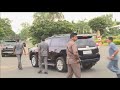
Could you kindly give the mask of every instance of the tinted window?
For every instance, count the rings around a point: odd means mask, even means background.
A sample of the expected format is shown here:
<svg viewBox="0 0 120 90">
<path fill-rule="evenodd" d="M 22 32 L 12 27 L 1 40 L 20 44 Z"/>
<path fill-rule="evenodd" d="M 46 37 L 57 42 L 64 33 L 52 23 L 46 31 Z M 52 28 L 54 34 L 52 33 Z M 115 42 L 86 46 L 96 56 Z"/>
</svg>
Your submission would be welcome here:
<svg viewBox="0 0 120 90">
<path fill-rule="evenodd" d="M 92 47 L 96 46 L 96 45 L 92 38 L 88 38 L 86 39 L 78 39 L 76 42 L 79 48 L 80 47 L 86 47 L 87 46 Z"/>
<path fill-rule="evenodd" d="M 2 44 L 7 45 L 15 45 L 16 43 L 16 41 L 4 41 L 4 43 Z"/>
<path fill-rule="evenodd" d="M 59 47 L 65 47 L 68 41 L 67 38 L 53 38 L 52 41 L 51 46 L 56 47 L 56 46 Z"/>
<path fill-rule="evenodd" d="M 49 45 L 50 45 L 51 39 L 46 39 L 45 42 Z"/>
</svg>

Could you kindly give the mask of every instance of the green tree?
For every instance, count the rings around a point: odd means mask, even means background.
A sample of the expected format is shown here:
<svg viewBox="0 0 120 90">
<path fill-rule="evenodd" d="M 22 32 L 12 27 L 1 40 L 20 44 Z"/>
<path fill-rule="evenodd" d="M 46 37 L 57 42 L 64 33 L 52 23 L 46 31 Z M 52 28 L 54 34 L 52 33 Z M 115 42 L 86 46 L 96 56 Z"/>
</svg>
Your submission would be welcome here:
<svg viewBox="0 0 120 90">
<path fill-rule="evenodd" d="M 20 34 L 19 32 L 19 37 L 23 40 L 27 40 L 29 38 L 30 34 L 29 33 L 30 27 L 29 23 L 26 22 L 21 24 L 22 28 Z"/>
<path fill-rule="evenodd" d="M 60 12 L 38 12 L 34 14 L 33 17 L 34 20 L 32 25 L 30 29 L 30 35 L 32 38 L 32 42 L 34 43 L 38 43 L 40 40 L 42 35 L 45 35 L 46 37 L 51 36 L 55 34 L 65 33 L 70 32 L 66 30 L 70 30 L 69 27 L 69 26 L 73 24 L 68 23 L 70 22 L 64 21 L 63 22 L 64 18 L 64 15 Z M 68 26 L 67 28 L 65 27 Z"/>
<path fill-rule="evenodd" d="M 77 21 L 79 22 L 75 23 L 74 24 L 75 29 L 78 34 L 87 34 L 91 33 L 91 29 L 89 25 L 88 26 L 88 22 L 82 21 Z"/>
<path fill-rule="evenodd" d="M 73 24 L 67 21 L 59 21 L 55 22 L 47 20 L 43 20 L 45 21 L 41 21 L 41 23 L 38 23 L 40 24 L 36 26 L 34 25 L 31 27 L 30 32 L 32 39 L 33 44 L 40 42 L 41 38 L 41 36 L 45 35 L 43 36 L 48 37 L 49 37 L 56 34 L 64 34 L 71 33 L 74 29 Z"/>
<path fill-rule="evenodd" d="M 33 19 L 34 19 L 33 24 L 37 25 L 38 24 L 42 21 L 46 20 L 51 21 L 52 21 L 64 20 L 64 14 L 63 16 L 62 12 L 36 12 L 35 14 L 34 12 Z"/>
<path fill-rule="evenodd" d="M 106 27 L 110 27 L 116 23 L 112 20 L 113 15 L 112 17 L 112 14 L 106 14 L 108 15 L 103 15 L 99 17 L 93 18 L 93 19 L 89 21 L 89 25 L 92 29 L 92 30 L 96 32 L 99 31 L 100 31 L 100 35 L 103 35 L 106 30 Z"/>
<path fill-rule="evenodd" d="M 11 25 L 11 21 L 7 18 L 0 18 L 0 35 L 1 39 L 13 39 L 15 35 L 15 33 L 12 29 Z"/>
</svg>

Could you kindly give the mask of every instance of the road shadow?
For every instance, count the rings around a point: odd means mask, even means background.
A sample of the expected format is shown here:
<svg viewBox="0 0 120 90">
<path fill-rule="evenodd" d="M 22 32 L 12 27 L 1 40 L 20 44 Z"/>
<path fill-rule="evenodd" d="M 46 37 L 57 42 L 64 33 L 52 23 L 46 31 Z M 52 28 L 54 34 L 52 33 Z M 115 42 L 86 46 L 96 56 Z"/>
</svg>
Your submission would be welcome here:
<svg viewBox="0 0 120 90">
<path fill-rule="evenodd" d="M 87 72 L 95 72 L 97 70 L 95 68 L 87 69 L 85 69 L 81 68 L 81 71 L 85 73 L 85 72 L 89 73 Z"/>
<path fill-rule="evenodd" d="M 86 70 L 82 68 L 81 67 L 81 72 L 85 73 L 92 72 L 96 72 L 96 70 L 97 69 L 93 68 Z M 25 65 L 25 68 L 23 65 L 23 69 L 27 69 L 30 70 L 32 68 L 36 70 L 40 69 L 39 68 L 39 67 L 26 66 Z M 48 66 L 48 70 L 52 71 L 53 72 L 58 72 L 56 68 L 52 66 Z M 67 71 L 65 72 L 59 72 L 62 73 L 67 73 Z M 46 66 L 43 66 L 43 70 L 45 67 Z"/>
<path fill-rule="evenodd" d="M 16 57 L 16 55 L 6 55 L 3 57 L 2 58 L 14 57 Z"/>
</svg>

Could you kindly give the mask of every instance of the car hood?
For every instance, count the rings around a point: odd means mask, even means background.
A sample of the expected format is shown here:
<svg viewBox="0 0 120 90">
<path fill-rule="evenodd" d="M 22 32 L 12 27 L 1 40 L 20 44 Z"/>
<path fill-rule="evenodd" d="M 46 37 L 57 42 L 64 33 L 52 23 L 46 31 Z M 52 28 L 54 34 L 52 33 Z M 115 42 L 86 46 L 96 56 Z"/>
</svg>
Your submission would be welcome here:
<svg viewBox="0 0 120 90">
<path fill-rule="evenodd" d="M 14 46 L 10 45 L 8 46 L 3 47 L 5 48 L 14 48 Z"/>
<path fill-rule="evenodd" d="M 34 47 L 29 50 L 29 51 L 38 52 L 38 47 Z"/>
</svg>

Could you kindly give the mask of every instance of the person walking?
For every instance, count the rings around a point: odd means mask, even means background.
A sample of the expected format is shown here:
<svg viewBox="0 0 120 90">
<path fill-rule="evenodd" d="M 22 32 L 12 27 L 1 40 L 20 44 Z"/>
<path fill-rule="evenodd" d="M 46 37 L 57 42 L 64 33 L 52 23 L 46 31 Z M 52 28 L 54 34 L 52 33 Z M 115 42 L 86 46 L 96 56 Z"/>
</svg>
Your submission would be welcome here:
<svg viewBox="0 0 120 90">
<path fill-rule="evenodd" d="M 20 43 L 18 38 L 16 41 L 16 43 L 14 47 L 14 51 L 13 49 L 14 54 L 16 54 L 18 61 L 18 69 L 20 70 L 24 69 L 22 67 L 21 59 L 23 52 L 24 49 L 24 53 L 26 56 L 26 53 L 23 43 Z"/>
<path fill-rule="evenodd" d="M 38 53 L 39 63 L 39 67 L 40 71 L 39 69 L 38 73 L 42 73 L 43 68 L 42 67 L 42 61 L 44 61 L 45 67 L 44 74 L 48 74 L 48 64 L 47 60 L 48 60 L 49 46 L 48 45 L 45 41 L 45 37 L 42 37 L 42 42 L 38 44 Z"/>
<path fill-rule="evenodd" d="M 72 33 L 70 36 L 70 40 L 67 45 L 67 51 L 66 49 L 67 57 L 67 65 L 68 69 L 67 78 L 72 78 L 73 74 L 74 73 L 77 78 L 81 78 L 81 73 L 80 64 L 80 60 L 78 52 L 78 50 L 77 46 L 75 42 L 77 39 L 77 33 Z"/>
<path fill-rule="evenodd" d="M 118 66 L 118 62 L 119 58 L 118 53 L 119 52 L 118 48 L 113 42 L 113 37 L 109 37 L 108 36 L 107 41 L 109 45 L 109 57 L 107 57 L 109 61 L 109 63 L 107 67 L 109 70 L 115 73 L 116 73 L 117 77 L 120 78 L 120 70 Z"/>
</svg>

